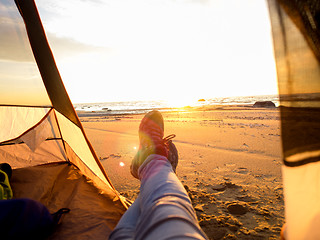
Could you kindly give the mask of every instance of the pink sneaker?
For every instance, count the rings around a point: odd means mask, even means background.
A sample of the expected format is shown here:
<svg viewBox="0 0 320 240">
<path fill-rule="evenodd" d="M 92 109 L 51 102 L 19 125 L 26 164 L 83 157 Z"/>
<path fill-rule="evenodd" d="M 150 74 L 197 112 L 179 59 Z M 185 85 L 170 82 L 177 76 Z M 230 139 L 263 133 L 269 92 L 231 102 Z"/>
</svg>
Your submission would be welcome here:
<svg viewBox="0 0 320 240">
<path fill-rule="evenodd" d="M 131 163 L 131 173 L 134 177 L 139 179 L 138 170 L 148 156 L 152 154 L 156 154 L 164 156 L 169 160 L 172 165 L 174 171 L 175 171 L 178 163 L 178 153 L 176 148 L 171 139 L 175 137 L 175 134 L 170 135 L 163 139 L 164 133 L 164 124 L 162 114 L 158 111 L 154 110 L 146 114 L 142 120 L 139 127 L 139 137 L 140 143 L 138 151 Z"/>
</svg>

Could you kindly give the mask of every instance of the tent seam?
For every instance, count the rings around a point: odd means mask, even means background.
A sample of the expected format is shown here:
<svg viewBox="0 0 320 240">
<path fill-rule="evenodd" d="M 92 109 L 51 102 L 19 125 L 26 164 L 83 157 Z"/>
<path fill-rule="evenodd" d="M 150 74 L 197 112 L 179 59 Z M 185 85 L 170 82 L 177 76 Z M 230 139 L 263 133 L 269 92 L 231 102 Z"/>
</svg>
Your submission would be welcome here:
<svg viewBox="0 0 320 240">
<path fill-rule="evenodd" d="M 70 161 L 67 155 L 67 152 L 65 144 L 66 142 L 63 137 L 62 134 L 59 122 L 55 111 L 53 111 L 54 116 L 56 121 L 59 133 L 62 141 L 63 146 L 65 153 L 66 159 L 70 164 Z"/>
</svg>

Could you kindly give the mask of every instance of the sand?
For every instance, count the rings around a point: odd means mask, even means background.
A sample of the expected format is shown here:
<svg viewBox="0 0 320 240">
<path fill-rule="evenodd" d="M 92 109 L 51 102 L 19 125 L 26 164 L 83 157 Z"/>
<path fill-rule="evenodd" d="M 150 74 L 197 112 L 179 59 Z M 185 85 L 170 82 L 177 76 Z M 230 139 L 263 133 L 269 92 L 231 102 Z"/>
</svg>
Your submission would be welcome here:
<svg viewBox="0 0 320 240">
<path fill-rule="evenodd" d="M 284 222 L 284 207 L 281 168 L 280 114 L 278 108 L 263 109 L 248 107 L 225 107 L 212 109 L 181 109 L 181 111 L 163 113 L 165 121 L 165 135 L 176 134 L 174 141 L 179 152 L 179 162 L 177 170 L 177 175 L 187 190 L 194 206 L 201 226 L 210 239 L 279 239 L 280 230 Z M 143 115 L 127 115 L 115 116 L 109 115 L 93 116 L 85 113 L 81 119 L 87 134 L 91 142 L 116 189 L 123 195 L 131 200 L 135 199 L 139 191 L 139 181 L 132 177 L 129 169 L 131 161 L 137 150 L 138 144 L 138 127 Z"/>
</svg>

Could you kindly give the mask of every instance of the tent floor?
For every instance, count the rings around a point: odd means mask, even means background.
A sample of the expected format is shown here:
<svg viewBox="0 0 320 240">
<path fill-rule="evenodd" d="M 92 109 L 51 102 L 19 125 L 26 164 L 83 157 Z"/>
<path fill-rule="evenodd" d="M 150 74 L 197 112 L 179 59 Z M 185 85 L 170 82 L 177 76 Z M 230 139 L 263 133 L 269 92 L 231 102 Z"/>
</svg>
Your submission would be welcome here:
<svg viewBox="0 0 320 240">
<path fill-rule="evenodd" d="M 66 214 L 57 230 L 49 239 L 107 239 L 110 233 L 115 226 L 125 210 L 117 198 L 113 191 L 103 192 L 95 187 L 90 181 L 82 175 L 76 167 L 67 163 L 55 163 L 17 169 L 14 169 L 11 180 L 11 185 L 13 190 L 14 198 L 30 198 L 39 201 L 45 205 L 51 213 L 55 212 L 61 208 L 65 207 L 71 209 L 70 213 Z"/>
</svg>

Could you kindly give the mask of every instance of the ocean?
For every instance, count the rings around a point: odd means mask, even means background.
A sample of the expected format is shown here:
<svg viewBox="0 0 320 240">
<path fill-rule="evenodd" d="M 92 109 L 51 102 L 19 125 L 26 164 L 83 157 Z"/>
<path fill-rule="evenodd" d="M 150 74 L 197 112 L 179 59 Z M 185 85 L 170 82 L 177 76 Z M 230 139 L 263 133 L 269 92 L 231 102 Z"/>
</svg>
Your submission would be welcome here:
<svg viewBox="0 0 320 240">
<path fill-rule="evenodd" d="M 165 111 L 169 111 L 177 109 L 182 106 L 175 106 L 170 103 L 166 101 L 126 101 L 122 102 L 110 102 L 92 103 L 88 103 L 74 104 L 76 111 L 96 113 L 110 114 L 114 115 L 119 114 L 135 114 L 144 113 L 154 109 Z M 224 97 L 204 99 L 200 99 L 184 107 L 219 106 L 229 106 L 233 105 L 238 106 L 249 106 L 253 104 L 258 101 L 272 101 L 277 106 L 279 106 L 279 95 L 261 95 L 257 96 L 252 96 L 230 97 Z"/>
</svg>

